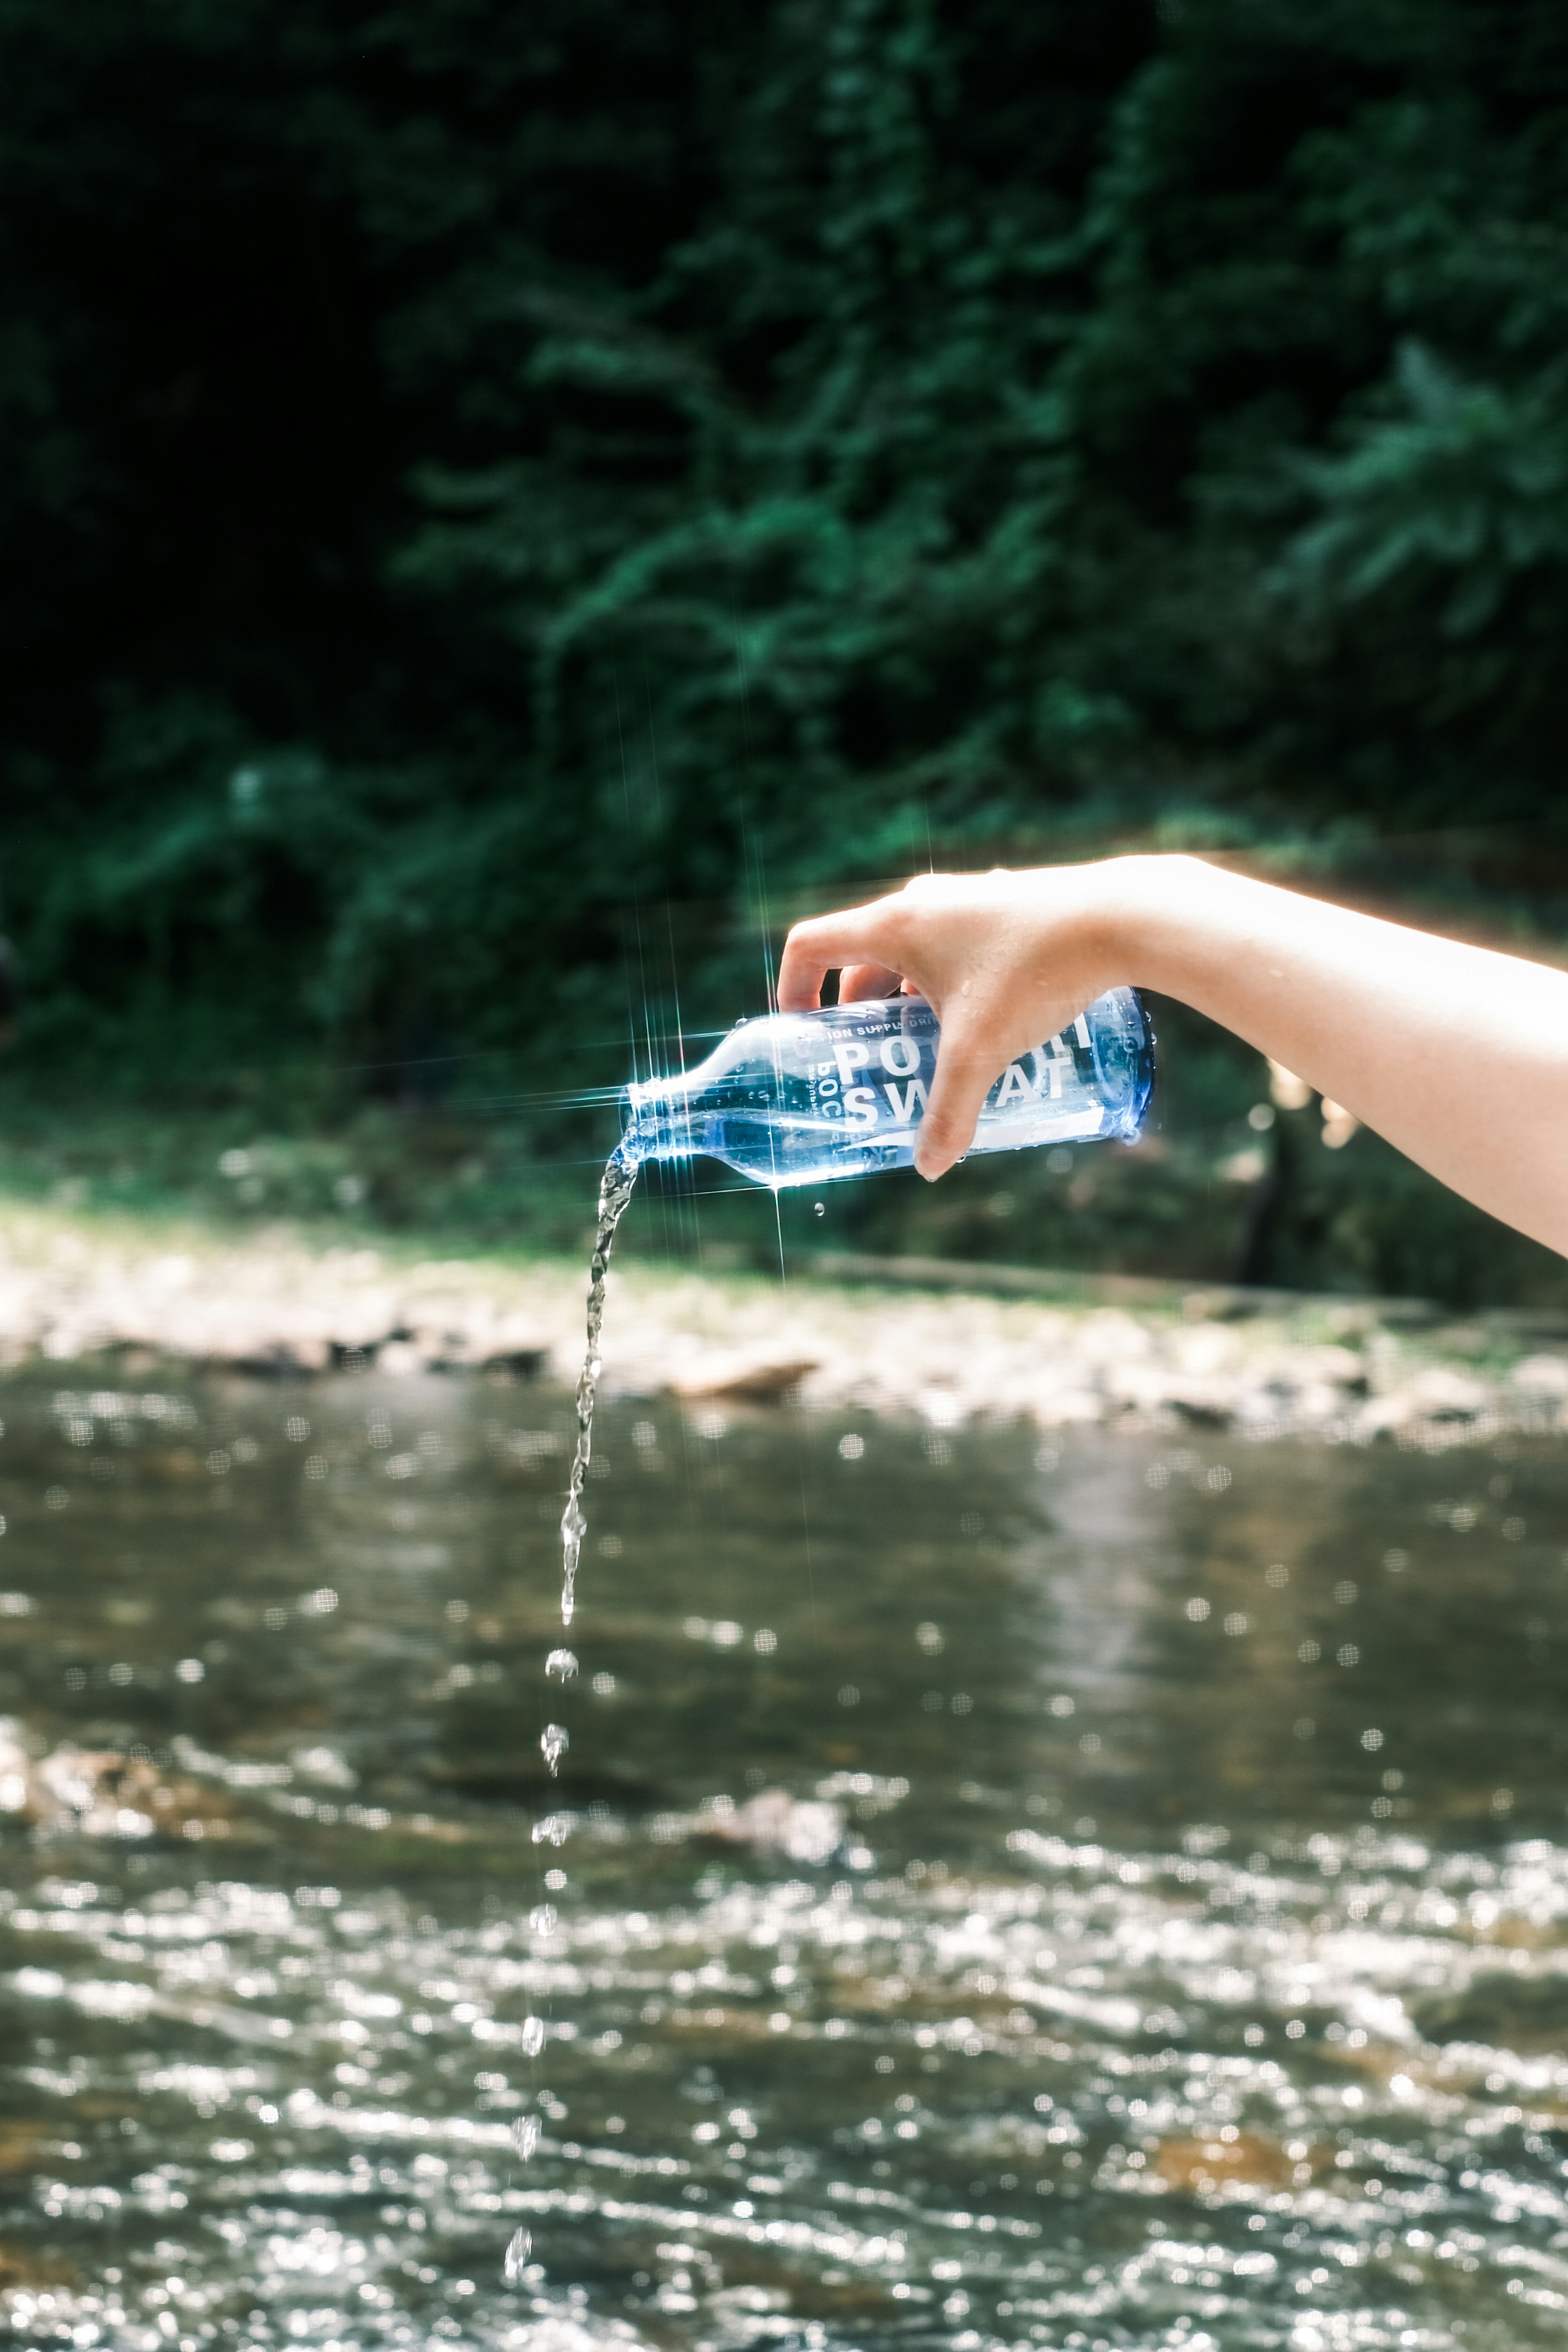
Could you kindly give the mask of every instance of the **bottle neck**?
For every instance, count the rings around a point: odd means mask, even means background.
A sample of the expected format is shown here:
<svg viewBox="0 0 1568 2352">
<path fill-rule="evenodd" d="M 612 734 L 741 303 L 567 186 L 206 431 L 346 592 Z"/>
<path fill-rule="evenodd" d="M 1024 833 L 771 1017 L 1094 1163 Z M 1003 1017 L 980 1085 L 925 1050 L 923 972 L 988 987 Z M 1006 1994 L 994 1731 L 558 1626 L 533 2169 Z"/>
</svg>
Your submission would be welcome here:
<svg viewBox="0 0 1568 2352">
<path fill-rule="evenodd" d="M 629 1084 L 621 1094 L 622 1137 L 616 1154 L 630 1166 L 637 1167 L 648 1160 L 689 1156 L 697 1150 L 686 1088 L 682 1081 L 652 1080 Z"/>
</svg>

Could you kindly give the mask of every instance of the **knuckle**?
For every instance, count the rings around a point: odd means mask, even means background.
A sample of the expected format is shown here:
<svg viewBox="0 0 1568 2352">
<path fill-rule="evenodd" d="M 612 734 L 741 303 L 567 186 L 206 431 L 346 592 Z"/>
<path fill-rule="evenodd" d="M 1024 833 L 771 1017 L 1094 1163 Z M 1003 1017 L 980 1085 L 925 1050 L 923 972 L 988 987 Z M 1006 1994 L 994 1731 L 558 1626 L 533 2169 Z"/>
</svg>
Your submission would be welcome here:
<svg viewBox="0 0 1568 2352">
<path fill-rule="evenodd" d="M 900 895 L 886 903 L 879 912 L 877 932 L 879 950 L 891 956 L 900 955 L 919 934 L 920 919 L 917 908 Z"/>
</svg>

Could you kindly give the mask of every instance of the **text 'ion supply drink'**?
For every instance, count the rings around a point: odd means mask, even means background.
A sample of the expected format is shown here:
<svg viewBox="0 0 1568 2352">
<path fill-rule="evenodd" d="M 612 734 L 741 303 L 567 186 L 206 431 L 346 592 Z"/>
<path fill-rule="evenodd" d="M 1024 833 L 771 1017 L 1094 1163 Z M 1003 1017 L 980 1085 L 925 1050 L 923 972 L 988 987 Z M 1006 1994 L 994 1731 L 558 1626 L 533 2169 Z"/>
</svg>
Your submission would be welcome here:
<svg viewBox="0 0 1568 2352">
<path fill-rule="evenodd" d="M 710 1156 L 771 1189 L 820 1183 L 910 1165 L 934 1073 L 940 1030 L 934 1013 L 922 998 L 900 996 L 800 1013 L 781 1013 L 737 1024 L 708 1058 L 689 1072 L 628 1086 L 622 1096 L 623 1136 L 617 1157 L 632 1170 L 647 1160 Z M 1152 1034 L 1143 1006 L 1133 990 L 1118 987 L 1097 999 L 1068 1029 L 1011 1063 L 988 1094 L 971 1150 L 991 1152 L 1100 1139 L 1136 1139 L 1152 1088 Z"/>
</svg>

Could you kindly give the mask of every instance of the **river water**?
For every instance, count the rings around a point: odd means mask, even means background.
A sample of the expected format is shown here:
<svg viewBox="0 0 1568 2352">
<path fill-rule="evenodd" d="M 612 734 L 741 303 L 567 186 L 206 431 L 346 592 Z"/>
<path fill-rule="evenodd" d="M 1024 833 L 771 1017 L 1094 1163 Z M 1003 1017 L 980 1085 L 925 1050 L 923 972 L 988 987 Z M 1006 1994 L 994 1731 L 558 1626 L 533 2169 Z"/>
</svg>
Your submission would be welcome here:
<svg viewBox="0 0 1568 2352">
<path fill-rule="evenodd" d="M 682 2347 L 1467 2347 L 1556 2346 L 1568 2321 L 1568 1713 L 1567 1455 L 1542 1440 L 1418 1454 L 1237 1441 L 949 1432 L 623 1402 L 602 1409 L 574 1639 L 582 1671 L 547 1699 L 571 1739 L 554 1782 L 541 1759 L 541 1654 L 559 1634 L 559 1518 L 575 1418 L 563 1391 L 353 1375 L 314 1386 L 206 1383 L 70 1391 L 14 1376 L 0 1393 L 0 1704 L 35 1755 L 0 1772 L 1 2296 L 16 2345 Z M 509 2287 L 501 2255 L 521 2227 L 534 2258 Z"/>
</svg>

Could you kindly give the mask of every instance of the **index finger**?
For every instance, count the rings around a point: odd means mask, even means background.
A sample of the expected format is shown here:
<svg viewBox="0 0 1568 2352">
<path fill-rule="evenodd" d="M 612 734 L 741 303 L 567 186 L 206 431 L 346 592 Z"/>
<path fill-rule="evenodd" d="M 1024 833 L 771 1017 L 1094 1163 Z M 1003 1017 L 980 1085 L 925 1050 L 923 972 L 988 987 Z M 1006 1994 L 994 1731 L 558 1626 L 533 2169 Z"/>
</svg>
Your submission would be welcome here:
<svg viewBox="0 0 1568 2352">
<path fill-rule="evenodd" d="M 793 927 L 785 941 L 779 970 L 777 991 L 780 1010 L 805 1011 L 817 1007 L 825 973 L 853 964 L 868 964 L 901 973 L 895 938 L 897 898 L 889 898 L 805 921 Z"/>
</svg>

